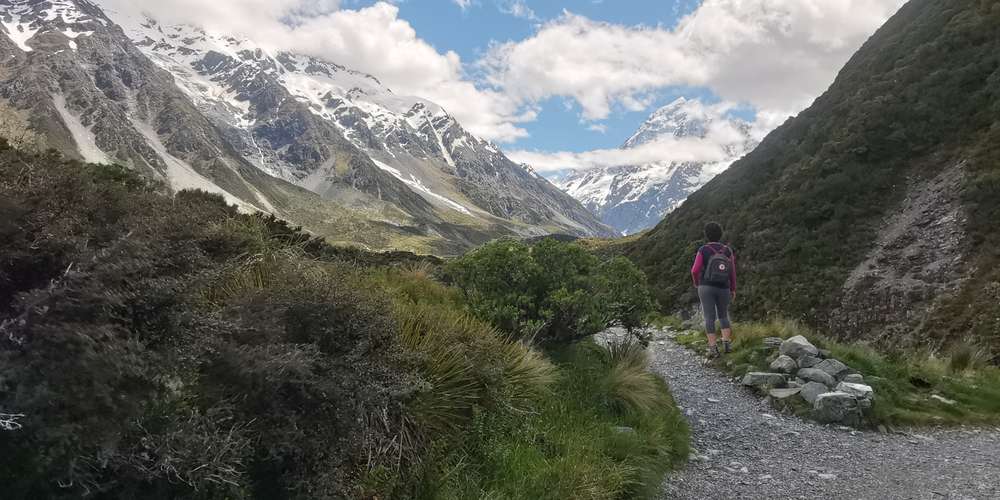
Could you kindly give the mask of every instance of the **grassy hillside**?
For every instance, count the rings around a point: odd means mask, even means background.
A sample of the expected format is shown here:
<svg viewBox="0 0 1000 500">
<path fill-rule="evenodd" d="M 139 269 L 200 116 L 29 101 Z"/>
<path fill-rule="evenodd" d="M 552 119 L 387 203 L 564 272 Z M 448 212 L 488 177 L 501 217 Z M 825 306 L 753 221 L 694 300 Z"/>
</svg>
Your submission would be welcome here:
<svg viewBox="0 0 1000 500">
<path fill-rule="evenodd" d="M 1000 3 L 988 0 L 912 0 L 868 41 L 839 74 L 832 87 L 809 108 L 777 129 L 754 151 L 696 193 L 654 229 L 624 250 L 646 270 L 664 309 L 680 308 L 695 301 L 687 274 L 705 222 L 716 219 L 727 228 L 725 239 L 736 248 L 742 284 L 735 314 L 741 318 L 762 318 L 776 314 L 803 319 L 813 325 L 827 327 L 837 322 L 830 316 L 840 303 L 846 278 L 872 249 L 886 221 L 904 201 L 908 186 L 921 184 L 953 166 L 961 180 L 961 202 L 968 216 L 963 231 L 961 270 L 978 269 L 953 298 L 936 299 L 919 335 L 948 339 L 969 334 L 1000 348 L 1000 234 L 995 227 L 1000 214 L 1000 120 Z M 831 332 L 843 338 L 865 333 L 846 326 Z M 898 297 L 903 308 L 913 305 L 913 297 Z M 920 228 L 914 228 L 910 238 L 920 239 Z"/>
<path fill-rule="evenodd" d="M 646 371 L 641 351 L 622 357 L 591 343 L 554 347 L 550 354 L 531 349 L 469 313 L 461 292 L 432 278 L 441 261 L 405 253 L 379 254 L 329 246 L 270 216 L 241 214 L 218 196 L 186 190 L 169 197 L 164 188 L 120 167 L 67 161 L 55 154 L 27 154 L 0 140 L 0 478 L 4 498 L 283 499 L 332 498 L 567 498 L 632 498 L 655 493 L 667 468 L 686 459 L 687 429 L 666 388 Z M 630 426 L 626 436 L 615 429 Z"/>
</svg>

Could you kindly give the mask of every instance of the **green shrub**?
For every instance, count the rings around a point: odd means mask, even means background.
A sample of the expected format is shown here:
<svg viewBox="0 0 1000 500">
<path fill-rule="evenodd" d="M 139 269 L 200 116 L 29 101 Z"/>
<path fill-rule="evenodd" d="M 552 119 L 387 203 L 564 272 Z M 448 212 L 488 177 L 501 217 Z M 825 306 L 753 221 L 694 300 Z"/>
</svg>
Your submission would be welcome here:
<svg viewBox="0 0 1000 500">
<path fill-rule="evenodd" d="M 534 246 L 512 240 L 501 240 L 486 245 L 448 264 L 448 274 L 462 291 L 474 314 L 504 330 L 534 342 L 565 342 L 592 335 L 613 324 L 634 328 L 641 325 L 642 320 L 653 307 L 643 274 L 627 260 L 620 258 L 603 263 L 580 246 L 545 238 Z"/>
</svg>

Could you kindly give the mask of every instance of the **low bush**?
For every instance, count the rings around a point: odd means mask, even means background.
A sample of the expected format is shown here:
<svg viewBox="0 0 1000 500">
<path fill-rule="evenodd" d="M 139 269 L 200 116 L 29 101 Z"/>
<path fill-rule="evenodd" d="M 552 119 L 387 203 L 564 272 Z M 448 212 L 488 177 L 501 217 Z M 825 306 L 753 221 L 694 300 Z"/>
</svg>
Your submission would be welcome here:
<svg viewBox="0 0 1000 500">
<path fill-rule="evenodd" d="M 511 240 L 501 240 L 486 245 L 450 263 L 447 268 L 448 275 L 461 290 L 475 315 L 509 332 L 533 342 L 567 342 L 592 335 L 614 324 L 632 329 L 642 325 L 642 320 L 654 307 L 642 273 L 628 259 L 616 258 L 603 262 L 580 246 L 551 239 L 544 239 L 533 245 Z"/>
</svg>

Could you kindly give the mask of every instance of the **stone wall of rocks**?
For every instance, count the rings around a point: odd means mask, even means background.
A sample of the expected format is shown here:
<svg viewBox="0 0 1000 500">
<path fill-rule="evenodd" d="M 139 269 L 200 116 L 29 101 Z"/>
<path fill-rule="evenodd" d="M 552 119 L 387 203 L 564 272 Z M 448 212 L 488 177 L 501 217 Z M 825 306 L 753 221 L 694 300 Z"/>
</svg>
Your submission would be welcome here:
<svg viewBox="0 0 1000 500">
<path fill-rule="evenodd" d="M 840 361 L 831 357 L 830 353 L 819 349 L 802 336 L 796 336 L 786 340 L 776 337 L 765 338 L 763 342 L 765 349 L 778 351 L 770 365 L 770 372 L 751 372 L 746 374 L 742 381 L 743 385 L 757 388 L 767 392 L 774 400 L 787 400 L 791 398 L 800 398 L 812 406 L 812 415 L 820 422 L 859 426 L 873 406 L 875 398 L 873 389 L 864 383 L 863 375 Z"/>
</svg>

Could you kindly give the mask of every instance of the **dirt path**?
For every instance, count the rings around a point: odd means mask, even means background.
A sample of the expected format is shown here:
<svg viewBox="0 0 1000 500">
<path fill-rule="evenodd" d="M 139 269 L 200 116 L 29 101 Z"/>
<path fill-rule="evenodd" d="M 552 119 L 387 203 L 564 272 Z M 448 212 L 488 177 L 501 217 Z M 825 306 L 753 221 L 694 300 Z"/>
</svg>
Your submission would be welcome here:
<svg viewBox="0 0 1000 500">
<path fill-rule="evenodd" d="M 692 426 L 692 457 L 688 467 L 668 476 L 665 482 L 663 498 L 678 499 L 978 499 L 1000 499 L 1000 429 L 953 428 L 912 430 L 902 434 L 881 434 L 820 425 L 794 417 L 779 415 L 761 399 L 714 369 L 706 366 L 702 357 L 672 342 L 669 332 L 658 334 L 651 347 L 651 368 L 668 382 L 679 405 Z"/>
</svg>

